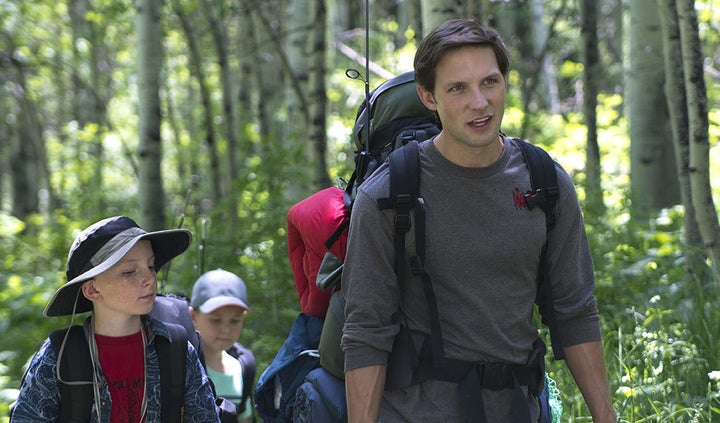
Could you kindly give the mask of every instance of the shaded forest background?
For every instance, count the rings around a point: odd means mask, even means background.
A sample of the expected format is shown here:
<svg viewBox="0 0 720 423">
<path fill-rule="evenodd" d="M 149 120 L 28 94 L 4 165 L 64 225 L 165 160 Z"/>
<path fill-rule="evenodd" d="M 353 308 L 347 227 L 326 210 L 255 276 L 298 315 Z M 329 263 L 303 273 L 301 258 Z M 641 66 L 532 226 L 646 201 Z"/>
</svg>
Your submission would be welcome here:
<svg viewBox="0 0 720 423">
<path fill-rule="evenodd" d="M 411 68 L 416 43 L 426 31 L 447 18 L 472 16 L 501 31 L 511 50 L 511 71 L 504 131 L 545 146 L 576 180 L 593 254 L 613 399 L 622 421 L 717 421 L 720 417 L 720 321 L 719 232 L 715 205 L 720 189 L 718 136 L 720 129 L 720 1 L 656 0 L 422 0 L 372 0 L 367 15 L 364 0 L 137 0 L 133 3 L 108 0 L 0 0 L 0 331 L 0 421 L 7 421 L 7 408 L 16 393 L 25 363 L 52 329 L 69 325 L 70 319 L 44 319 L 41 312 L 54 290 L 63 283 L 66 252 L 77 231 L 105 216 L 127 213 L 147 229 L 186 227 L 195 234 L 191 249 L 158 274 L 165 292 L 188 293 L 199 273 L 219 267 L 236 272 L 247 282 L 252 307 L 241 340 L 256 353 L 260 372 L 270 363 L 300 310 L 287 255 L 285 215 L 289 207 L 309 194 L 350 177 L 355 151 L 350 135 L 357 108 L 365 97 L 365 82 L 345 76 L 352 67 L 365 76 L 365 53 L 370 53 L 368 88 Z M 548 365 L 561 390 L 565 421 L 591 421 L 564 363 L 554 362 L 548 355 Z M 369 38 L 365 38 L 365 16 L 369 17 Z"/>
</svg>

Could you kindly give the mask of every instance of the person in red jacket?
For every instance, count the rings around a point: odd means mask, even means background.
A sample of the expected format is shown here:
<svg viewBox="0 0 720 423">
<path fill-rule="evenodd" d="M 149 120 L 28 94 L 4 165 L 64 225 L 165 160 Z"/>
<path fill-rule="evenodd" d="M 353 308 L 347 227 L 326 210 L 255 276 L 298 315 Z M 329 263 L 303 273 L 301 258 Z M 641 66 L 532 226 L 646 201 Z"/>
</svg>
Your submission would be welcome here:
<svg viewBox="0 0 720 423">
<path fill-rule="evenodd" d="M 325 317 L 328 307 L 332 291 L 324 291 L 317 286 L 316 280 L 321 263 L 327 251 L 344 261 L 347 242 L 347 230 L 342 231 L 337 240 L 329 248 L 324 244 L 347 217 L 347 212 L 343 198 L 343 191 L 335 186 L 320 191 L 301 201 L 290 208 L 287 215 L 288 235 L 288 251 L 302 312 L 321 318 Z"/>
</svg>

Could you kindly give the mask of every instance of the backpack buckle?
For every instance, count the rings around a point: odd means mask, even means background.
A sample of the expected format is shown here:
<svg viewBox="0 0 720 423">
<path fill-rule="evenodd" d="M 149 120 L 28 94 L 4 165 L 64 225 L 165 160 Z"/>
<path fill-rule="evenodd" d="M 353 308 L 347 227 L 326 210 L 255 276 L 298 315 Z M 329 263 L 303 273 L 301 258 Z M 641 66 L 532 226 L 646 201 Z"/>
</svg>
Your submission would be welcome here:
<svg viewBox="0 0 720 423">
<path fill-rule="evenodd" d="M 514 376 L 510 367 L 504 363 L 476 363 L 476 370 L 482 387 L 487 389 L 494 390 L 507 389 L 513 387 Z"/>
<path fill-rule="evenodd" d="M 415 276 L 421 276 L 423 272 L 423 264 L 419 256 L 413 256 L 411 259 L 410 263 L 411 273 Z"/>
<path fill-rule="evenodd" d="M 396 233 L 403 234 L 407 232 L 411 227 L 411 219 L 409 213 L 405 212 L 406 213 L 398 212 L 395 217 L 395 223 Z"/>
<path fill-rule="evenodd" d="M 559 193 L 559 187 L 551 187 L 544 189 L 538 189 L 534 191 L 528 191 L 523 195 L 527 204 L 528 210 L 532 210 L 537 206 L 543 208 L 547 202 L 549 198 L 557 197 Z"/>
<path fill-rule="evenodd" d="M 399 194 L 395 196 L 395 202 L 397 210 L 408 210 L 412 208 L 414 200 L 412 195 L 408 194 Z"/>
</svg>

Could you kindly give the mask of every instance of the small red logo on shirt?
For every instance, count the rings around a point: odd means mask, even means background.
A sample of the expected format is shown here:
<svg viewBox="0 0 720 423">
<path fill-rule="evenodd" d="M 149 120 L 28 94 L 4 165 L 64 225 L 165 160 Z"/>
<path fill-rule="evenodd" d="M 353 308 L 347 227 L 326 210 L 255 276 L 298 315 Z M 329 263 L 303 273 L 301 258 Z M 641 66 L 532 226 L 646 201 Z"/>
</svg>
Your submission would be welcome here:
<svg viewBox="0 0 720 423">
<path fill-rule="evenodd" d="M 527 203 L 526 199 L 524 195 L 517 186 L 514 190 L 513 195 L 513 201 L 516 209 L 520 210 L 522 209 L 526 209 L 527 207 Z"/>
</svg>

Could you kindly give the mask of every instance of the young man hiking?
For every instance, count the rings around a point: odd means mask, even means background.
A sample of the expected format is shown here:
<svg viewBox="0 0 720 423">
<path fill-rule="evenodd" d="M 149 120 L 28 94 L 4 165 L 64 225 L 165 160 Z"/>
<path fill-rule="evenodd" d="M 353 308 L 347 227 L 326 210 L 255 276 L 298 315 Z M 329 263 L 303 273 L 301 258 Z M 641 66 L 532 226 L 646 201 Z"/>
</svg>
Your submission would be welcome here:
<svg viewBox="0 0 720 423">
<path fill-rule="evenodd" d="M 386 165 L 361 185 L 353 207 L 342 284 L 347 303 L 343 336 L 349 422 L 536 422 L 540 414 L 537 396 L 542 388 L 544 350 L 532 321 L 541 253 L 547 237 L 547 264 L 552 290 L 555 323 L 552 328 L 595 422 L 616 422 L 610 398 L 595 300 L 593 268 L 581 214 L 573 184 L 567 173 L 557 166 L 559 196 L 555 210 L 556 223 L 546 234 L 545 215 L 538 207 L 530 211 L 522 194 L 530 190 L 529 172 L 517 142 L 500 133 L 509 67 L 508 51 L 498 33 L 471 20 L 459 19 L 443 23 L 420 42 L 414 61 L 418 95 L 427 108 L 436 112 L 443 128 L 439 135 L 420 144 L 420 194 L 425 213 L 425 261 L 407 265 L 401 287 L 395 272 L 395 210 L 378 208 L 378 200 L 389 197 L 389 173 Z M 427 286 L 410 272 L 421 267 L 430 279 L 434 298 L 429 302 Z M 431 329 L 431 305 L 436 304 L 440 327 Z M 431 336 L 441 331 L 441 358 Z M 414 255 L 414 238 L 407 236 L 407 255 Z M 399 370 L 391 356 L 412 369 Z"/>
</svg>

